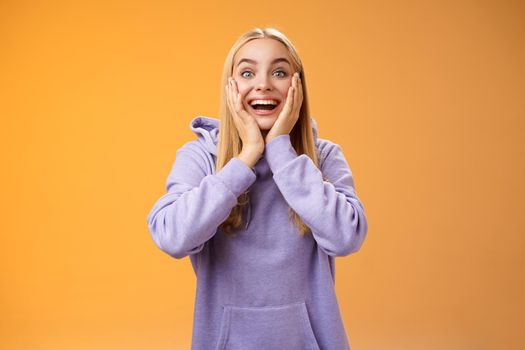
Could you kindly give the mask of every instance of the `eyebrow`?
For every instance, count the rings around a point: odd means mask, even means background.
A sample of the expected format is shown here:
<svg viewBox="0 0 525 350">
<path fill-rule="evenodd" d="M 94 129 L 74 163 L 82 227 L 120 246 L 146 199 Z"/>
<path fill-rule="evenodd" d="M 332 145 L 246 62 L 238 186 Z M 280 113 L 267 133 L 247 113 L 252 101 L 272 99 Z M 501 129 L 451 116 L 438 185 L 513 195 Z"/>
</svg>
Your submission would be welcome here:
<svg viewBox="0 0 525 350">
<path fill-rule="evenodd" d="M 253 64 L 257 64 L 257 61 L 247 58 L 242 58 L 237 64 L 238 67 L 241 63 L 245 62 Z M 273 64 L 281 62 L 285 62 L 291 65 L 288 59 L 281 57 L 279 58 L 277 58 L 272 61 L 271 64 Z"/>
</svg>

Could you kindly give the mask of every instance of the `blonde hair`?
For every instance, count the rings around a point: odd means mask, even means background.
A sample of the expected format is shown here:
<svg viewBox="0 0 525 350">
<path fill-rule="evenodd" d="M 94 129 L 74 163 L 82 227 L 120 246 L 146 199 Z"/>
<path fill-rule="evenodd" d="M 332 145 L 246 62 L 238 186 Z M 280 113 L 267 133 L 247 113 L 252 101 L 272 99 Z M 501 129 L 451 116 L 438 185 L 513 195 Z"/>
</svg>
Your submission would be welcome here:
<svg viewBox="0 0 525 350">
<path fill-rule="evenodd" d="M 310 117 L 306 84 L 306 78 L 301 60 L 294 46 L 286 36 L 275 28 L 254 28 L 241 36 L 233 45 L 226 58 L 222 75 L 221 88 L 220 127 L 216 166 L 216 171 L 220 170 L 232 158 L 238 155 L 242 149 L 242 141 L 234 124 L 231 113 L 228 107 L 224 86 L 228 84 L 227 78 L 233 75 L 234 56 L 243 45 L 254 39 L 269 38 L 280 41 L 288 49 L 293 69 L 299 72 L 302 86 L 303 98 L 298 120 L 290 133 L 291 142 L 298 155 L 305 154 L 312 159 L 313 163 L 318 167 L 318 157 Z M 239 228 L 242 224 L 244 207 L 249 204 L 249 189 L 239 196 L 237 205 L 232 210 L 229 216 L 219 227 L 228 235 L 235 235 L 230 231 L 234 228 Z M 301 236 L 311 233 L 310 229 L 293 209 L 288 207 L 289 217 L 298 229 Z"/>
</svg>

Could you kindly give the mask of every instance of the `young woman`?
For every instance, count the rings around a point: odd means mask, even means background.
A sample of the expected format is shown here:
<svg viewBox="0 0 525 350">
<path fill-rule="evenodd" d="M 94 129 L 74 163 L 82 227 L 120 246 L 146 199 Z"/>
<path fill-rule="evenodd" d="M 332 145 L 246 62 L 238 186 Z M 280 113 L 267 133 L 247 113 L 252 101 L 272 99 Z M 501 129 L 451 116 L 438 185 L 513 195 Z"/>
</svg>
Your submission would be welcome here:
<svg viewBox="0 0 525 350">
<path fill-rule="evenodd" d="M 317 137 L 317 124 L 309 114 L 304 68 L 295 48 L 285 35 L 273 28 L 261 29 L 256 28 L 241 36 L 228 53 L 222 79 L 221 120 L 200 116 L 194 118 L 189 126 L 198 136 L 185 144 L 176 152 L 176 159 L 167 180 L 167 193 L 158 199 L 147 218 L 148 227 L 154 241 L 160 249 L 177 259 L 189 256 L 197 278 L 192 350 L 266 350 L 281 349 L 292 350 L 315 349 L 341 350 L 350 348 L 338 305 L 334 285 L 335 281 L 334 258 L 357 252 L 363 244 L 367 231 L 367 222 L 362 203 L 356 194 L 352 173 L 338 144 Z"/>
</svg>

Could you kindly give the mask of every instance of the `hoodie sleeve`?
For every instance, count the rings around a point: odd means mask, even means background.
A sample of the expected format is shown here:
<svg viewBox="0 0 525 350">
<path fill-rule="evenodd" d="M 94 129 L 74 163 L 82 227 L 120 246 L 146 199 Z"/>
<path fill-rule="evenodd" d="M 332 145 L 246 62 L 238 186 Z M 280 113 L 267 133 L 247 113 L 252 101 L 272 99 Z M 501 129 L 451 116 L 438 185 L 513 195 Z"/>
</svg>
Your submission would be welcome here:
<svg viewBox="0 0 525 350">
<path fill-rule="evenodd" d="M 210 174 L 206 171 L 210 166 L 206 156 L 196 142 L 189 142 L 180 148 L 176 153 L 176 159 L 167 180 L 167 193 L 158 199 L 151 210 L 147 218 L 147 222 L 150 233 L 157 246 L 172 257 L 179 259 L 191 254 L 196 254 L 202 250 L 205 242 L 215 234 L 218 227 L 229 215 L 232 209 L 237 203 L 237 197 L 255 182 L 256 176 L 253 170 L 237 157 L 233 157 L 217 174 Z"/>
<path fill-rule="evenodd" d="M 285 199 L 290 206 L 311 229 L 314 238 L 320 248 L 330 256 L 345 256 L 358 251 L 363 243 L 367 232 L 367 222 L 364 212 L 364 208 L 355 191 L 352 173 L 339 145 L 329 142 L 323 149 L 324 160 L 320 171 L 306 154 L 302 154 L 298 156 L 291 143 L 290 134 L 284 134 L 276 137 L 266 144 L 266 157 L 273 174 L 273 178 Z M 329 180 L 324 182 L 323 175 Z"/>
</svg>

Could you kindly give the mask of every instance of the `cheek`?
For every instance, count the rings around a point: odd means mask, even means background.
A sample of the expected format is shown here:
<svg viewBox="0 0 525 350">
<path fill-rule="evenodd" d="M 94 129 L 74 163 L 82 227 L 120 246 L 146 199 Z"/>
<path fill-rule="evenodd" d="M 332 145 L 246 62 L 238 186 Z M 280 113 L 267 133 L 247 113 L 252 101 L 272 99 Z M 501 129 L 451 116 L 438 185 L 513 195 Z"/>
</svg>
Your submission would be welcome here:
<svg viewBox="0 0 525 350">
<path fill-rule="evenodd" d="M 245 84 L 237 82 L 237 84 L 238 90 L 241 95 L 241 96 L 243 99 L 246 95 L 249 89 L 249 87 Z"/>
<path fill-rule="evenodd" d="M 247 88 L 246 83 L 242 81 L 242 80 L 237 77 L 234 77 L 234 79 L 236 83 L 238 92 L 241 94 L 241 98 L 242 97 L 246 94 Z"/>
<path fill-rule="evenodd" d="M 292 82 L 290 79 L 289 81 L 283 82 L 283 83 L 279 88 L 280 91 L 283 96 L 286 96 L 290 87 L 292 86 Z"/>
</svg>

